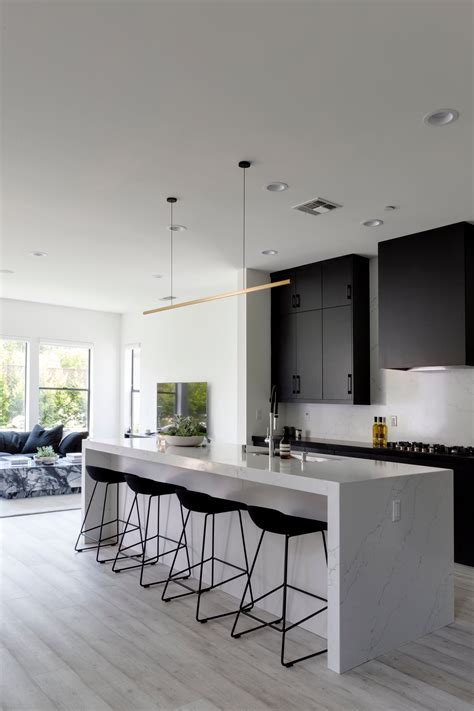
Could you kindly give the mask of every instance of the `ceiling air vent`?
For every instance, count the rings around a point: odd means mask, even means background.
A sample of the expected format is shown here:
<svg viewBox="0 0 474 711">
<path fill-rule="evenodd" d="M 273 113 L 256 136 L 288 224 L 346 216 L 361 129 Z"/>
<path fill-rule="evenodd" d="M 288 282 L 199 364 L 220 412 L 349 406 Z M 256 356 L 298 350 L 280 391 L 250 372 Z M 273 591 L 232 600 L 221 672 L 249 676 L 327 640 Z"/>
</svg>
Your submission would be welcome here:
<svg viewBox="0 0 474 711">
<path fill-rule="evenodd" d="M 294 206 L 294 209 L 310 214 L 315 215 L 319 215 L 327 213 L 343 206 L 332 202 L 320 197 L 296 206 Z"/>
</svg>

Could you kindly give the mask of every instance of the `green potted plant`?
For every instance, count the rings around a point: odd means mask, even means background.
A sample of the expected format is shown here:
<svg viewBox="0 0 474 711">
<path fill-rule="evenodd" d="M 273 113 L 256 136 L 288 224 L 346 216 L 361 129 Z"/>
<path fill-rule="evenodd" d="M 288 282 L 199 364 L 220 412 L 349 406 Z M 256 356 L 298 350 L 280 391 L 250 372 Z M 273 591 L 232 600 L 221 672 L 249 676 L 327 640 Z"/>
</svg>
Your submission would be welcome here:
<svg viewBox="0 0 474 711">
<path fill-rule="evenodd" d="M 175 415 L 170 426 L 166 430 L 163 434 L 167 444 L 177 446 L 197 446 L 202 444 L 206 433 L 204 427 L 198 422 L 191 417 L 187 416 Z"/>
<path fill-rule="evenodd" d="M 34 457 L 36 463 L 44 465 L 53 464 L 57 461 L 58 457 L 52 446 L 46 446 L 42 447 L 38 447 L 36 453 Z"/>
</svg>

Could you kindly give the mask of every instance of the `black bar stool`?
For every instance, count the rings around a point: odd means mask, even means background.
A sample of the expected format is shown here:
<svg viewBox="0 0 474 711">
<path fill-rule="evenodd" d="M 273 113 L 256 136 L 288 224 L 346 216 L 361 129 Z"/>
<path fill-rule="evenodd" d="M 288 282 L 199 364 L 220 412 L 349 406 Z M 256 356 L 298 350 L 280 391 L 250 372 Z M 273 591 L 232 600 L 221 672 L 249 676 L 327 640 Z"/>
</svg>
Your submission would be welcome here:
<svg viewBox="0 0 474 711">
<path fill-rule="evenodd" d="M 119 484 L 125 482 L 124 474 L 110 469 L 91 465 L 87 465 L 86 470 L 91 479 L 95 482 L 94 486 L 75 546 L 75 551 L 80 552 L 92 550 L 96 550 L 96 562 L 103 563 L 114 561 L 116 556 L 100 560 L 99 555 L 102 547 L 113 546 L 118 543 L 118 529 L 116 534 L 102 537 L 104 527 L 114 524 L 125 523 L 119 516 Z M 89 528 L 85 528 L 87 517 L 99 483 L 106 483 L 102 510 L 101 523 L 95 526 Z M 114 485 L 117 487 L 116 494 L 116 518 L 104 522 L 109 487 Z M 79 547 L 79 543 L 81 536 L 100 528 L 99 536 L 96 540 L 97 545 L 91 545 Z"/>
<path fill-rule="evenodd" d="M 165 602 L 192 594 L 197 594 L 196 620 L 202 623 L 215 619 L 235 614 L 235 610 L 202 618 L 199 615 L 201 598 L 202 594 L 225 584 L 242 576 L 247 576 L 246 590 L 248 586 L 252 597 L 252 590 L 249 575 L 249 567 L 241 512 L 247 509 L 246 505 L 236 501 L 213 497 L 207 494 L 195 492 L 184 489 L 176 492 L 182 506 L 188 511 L 183 524 L 183 528 L 179 542 L 185 537 L 186 528 L 191 512 L 201 513 L 205 514 L 204 521 L 202 541 L 201 558 L 199 562 L 181 571 L 173 572 L 177 554 L 176 552 L 162 596 Z M 245 568 L 236 565 L 223 560 L 215 556 L 215 515 L 231 512 L 238 512 L 245 564 Z M 214 583 L 214 566 L 216 561 L 241 572 L 218 583 Z M 200 567 L 198 588 L 194 589 L 178 578 L 185 572 L 189 572 L 196 567 Z M 211 555 L 205 559 L 205 551 L 208 517 L 212 517 Z M 174 582 L 185 588 L 187 592 L 167 597 L 167 590 L 170 582 Z M 211 562 L 211 584 L 203 587 L 203 572 L 204 564 Z"/>
<path fill-rule="evenodd" d="M 134 496 L 120 541 L 119 547 L 112 568 L 114 572 L 118 573 L 124 570 L 128 570 L 140 567 L 140 586 L 149 587 L 143 583 L 144 569 L 146 565 L 155 565 L 162 557 L 179 551 L 181 549 L 185 549 L 188 565 L 190 565 L 186 536 L 185 535 L 183 544 L 160 533 L 160 505 L 162 496 L 174 495 L 178 489 L 183 488 L 176 485 L 156 481 L 130 474 L 125 474 L 125 480 L 129 488 L 134 492 Z M 130 521 L 134 508 L 136 510 L 142 553 L 134 557 L 142 559 L 138 562 L 132 565 L 117 567 L 117 562 L 122 559 L 121 554 L 137 546 L 137 542 L 123 547 L 125 536 L 138 528 L 133 526 L 129 529 Z M 153 499 L 157 499 L 157 534 L 148 537 L 150 518 L 150 512 Z M 139 495 L 148 496 L 148 503 L 146 516 L 144 538 L 141 532 L 142 528 L 141 523 L 138 499 Z M 156 538 L 156 555 L 146 558 L 146 552 L 147 544 Z M 177 544 L 175 548 L 159 553 L 160 540 L 168 541 Z M 181 504 L 180 503 L 181 519 L 184 527 L 184 516 Z M 166 583 L 166 578 L 152 584 Z"/>
<path fill-rule="evenodd" d="M 327 651 L 326 649 L 297 658 L 286 662 L 284 658 L 286 635 L 289 631 L 326 610 L 327 605 L 296 622 L 287 626 L 287 590 L 291 589 L 312 597 L 327 603 L 327 599 L 296 587 L 288 583 L 288 551 L 290 538 L 317 532 L 321 533 L 324 547 L 324 551 L 327 567 L 327 550 L 325 534 L 327 527 L 326 522 L 287 515 L 276 510 L 248 505 L 248 511 L 252 520 L 262 531 L 251 568 L 248 582 L 245 588 L 239 609 L 236 616 L 231 634 L 235 638 L 268 626 L 282 634 L 281 655 L 281 664 L 286 667 L 290 667 L 297 663 L 319 655 Z M 283 583 L 270 591 L 256 598 L 251 597 L 251 603 L 244 604 L 245 599 L 264 536 L 266 532 L 285 536 Z M 257 616 L 249 612 L 256 603 L 283 588 L 282 616 L 277 620 L 266 622 Z M 238 633 L 235 632 L 241 613 L 261 623 L 256 626 Z M 278 627 L 281 622 L 282 627 Z"/>
</svg>

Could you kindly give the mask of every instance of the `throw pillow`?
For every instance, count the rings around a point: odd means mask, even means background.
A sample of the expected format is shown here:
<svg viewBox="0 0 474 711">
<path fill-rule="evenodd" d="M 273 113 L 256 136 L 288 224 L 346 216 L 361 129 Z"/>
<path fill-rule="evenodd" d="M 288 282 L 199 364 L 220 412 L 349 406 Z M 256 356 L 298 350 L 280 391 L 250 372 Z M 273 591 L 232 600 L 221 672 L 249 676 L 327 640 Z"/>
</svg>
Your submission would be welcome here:
<svg viewBox="0 0 474 711">
<path fill-rule="evenodd" d="M 23 454 L 30 453 L 36 453 L 38 447 L 48 446 L 52 446 L 55 451 L 57 451 L 63 434 L 63 426 L 62 424 L 48 430 L 43 428 L 39 425 L 35 425 L 28 438 L 23 448 L 22 452 Z"/>
<path fill-rule="evenodd" d="M 69 453 L 74 452 L 81 452 L 82 448 L 82 441 L 88 437 L 89 433 L 86 431 L 79 432 L 72 432 L 66 435 L 61 441 L 58 448 L 58 452 L 61 456 L 65 456 Z"/>
<path fill-rule="evenodd" d="M 27 440 L 30 433 L 29 432 L 9 431 L 0 432 L 0 451 L 9 454 L 20 454 Z"/>
</svg>

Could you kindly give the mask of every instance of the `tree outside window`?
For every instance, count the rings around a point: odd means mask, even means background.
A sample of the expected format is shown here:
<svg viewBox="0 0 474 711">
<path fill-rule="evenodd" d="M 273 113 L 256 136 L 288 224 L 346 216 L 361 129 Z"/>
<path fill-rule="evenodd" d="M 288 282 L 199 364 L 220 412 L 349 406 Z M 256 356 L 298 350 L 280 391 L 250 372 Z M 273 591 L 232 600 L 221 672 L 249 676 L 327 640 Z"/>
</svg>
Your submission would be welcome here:
<svg viewBox="0 0 474 711">
<path fill-rule="evenodd" d="M 6 339 L 0 339 L 0 429 L 17 429 L 23 432 L 26 428 L 26 388 L 27 366 L 27 343 L 22 341 Z"/>
<path fill-rule="evenodd" d="M 40 423 L 46 427 L 52 427 L 58 424 L 63 424 L 66 429 L 87 430 L 89 425 L 90 385 L 90 351 L 89 347 L 59 345 L 42 343 L 40 347 L 39 360 L 39 401 Z"/>
</svg>

